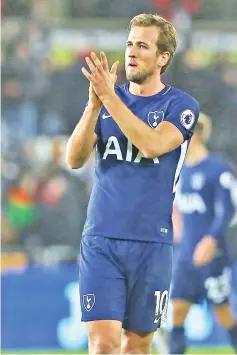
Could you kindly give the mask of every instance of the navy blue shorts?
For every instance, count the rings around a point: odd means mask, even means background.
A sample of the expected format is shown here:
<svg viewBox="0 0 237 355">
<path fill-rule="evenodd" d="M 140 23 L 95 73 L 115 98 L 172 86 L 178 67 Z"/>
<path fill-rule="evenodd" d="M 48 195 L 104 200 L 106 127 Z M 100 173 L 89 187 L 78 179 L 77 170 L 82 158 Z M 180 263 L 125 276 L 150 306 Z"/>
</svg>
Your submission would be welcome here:
<svg viewBox="0 0 237 355">
<path fill-rule="evenodd" d="M 219 305 L 227 303 L 229 299 L 231 290 L 231 270 L 229 265 L 229 261 L 225 256 L 214 259 L 211 263 L 199 268 L 195 267 L 190 261 L 186 261 L 181 257 L 178 258 L 174 268 L 174 273 L 172 281 L 171 294 L 171 299 L 183 299 L 194 303 L 198 303 L 205 299 L 211 304 L 218 306 Z"/>
<path fill-rule="evenodd" d="M 125 240 L 108 238 L 99 236 L 83 236 L 81 244 L 79 267 L 79 277 L 80 297 L 82 316 L 82 321 L 101 320 L 118 320 L 122 322 L 123 328 L 133 331 L 152 332 L 162 325 L 166 318 L 170 285 L 172 273 L 172 264 L 173 246 L 168 244 Z"/>
</svg>

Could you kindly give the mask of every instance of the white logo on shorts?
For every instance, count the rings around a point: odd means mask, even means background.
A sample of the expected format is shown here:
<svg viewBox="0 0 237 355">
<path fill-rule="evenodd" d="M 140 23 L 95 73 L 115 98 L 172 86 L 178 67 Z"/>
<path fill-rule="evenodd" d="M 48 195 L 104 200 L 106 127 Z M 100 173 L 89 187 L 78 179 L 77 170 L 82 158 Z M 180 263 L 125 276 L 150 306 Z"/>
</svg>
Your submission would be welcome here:
<svg viewBox="0 0 237 355">
<path fill-rule="evenodd" d="M 89 312 L 93 307 L 95 303 L 95 294 L 85 294 L 87 295 L 83 295 L 83 304 L 85 309 Z"/>
</svg>

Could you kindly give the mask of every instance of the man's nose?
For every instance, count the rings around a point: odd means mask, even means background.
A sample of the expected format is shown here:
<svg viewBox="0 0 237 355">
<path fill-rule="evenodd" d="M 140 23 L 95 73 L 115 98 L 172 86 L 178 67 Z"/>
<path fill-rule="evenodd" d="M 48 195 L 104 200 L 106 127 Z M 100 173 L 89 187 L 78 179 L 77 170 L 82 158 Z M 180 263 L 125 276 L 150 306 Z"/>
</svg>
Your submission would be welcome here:
<svg viewBox="0 0 237 355">
<path fill-rule="evenodd" d="M 131 46 L 128 50 L 128 57 L 131 58 L 135 58 L 137 54 L 137 50 L 136 50 L 135 46 Z"/>
</svg>

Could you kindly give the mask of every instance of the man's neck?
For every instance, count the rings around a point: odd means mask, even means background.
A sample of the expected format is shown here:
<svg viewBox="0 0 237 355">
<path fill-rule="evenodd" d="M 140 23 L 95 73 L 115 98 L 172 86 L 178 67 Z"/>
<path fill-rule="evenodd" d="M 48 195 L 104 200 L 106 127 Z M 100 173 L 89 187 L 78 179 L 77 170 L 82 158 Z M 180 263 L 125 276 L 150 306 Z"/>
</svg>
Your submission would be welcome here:
<svg viewBox="0 0 237 355">
<path fill-rule="evenodd" d="M 160 80 L 160 77 L 158 80 L 157 77 L 153 77 L 155 78 L 150 77 L 147 81 L 141 84 L 137 84 L 132 82 L 130 82 L 129 89 L 130 93 L 134 95 L 141 96 L 151 96 L 156 94 L 160 92 L 165 86 Z"/>
<path fill-rule="evenodd" d="M 195 165 L 204 160 L 205 160 L 209 153 L 205 146 L 201 145 L 200 146 L 193 148 L 190 147 L 188 150 L 188 152 L 186 157 L 185 164 L 190 166 Z"/>
</svg>

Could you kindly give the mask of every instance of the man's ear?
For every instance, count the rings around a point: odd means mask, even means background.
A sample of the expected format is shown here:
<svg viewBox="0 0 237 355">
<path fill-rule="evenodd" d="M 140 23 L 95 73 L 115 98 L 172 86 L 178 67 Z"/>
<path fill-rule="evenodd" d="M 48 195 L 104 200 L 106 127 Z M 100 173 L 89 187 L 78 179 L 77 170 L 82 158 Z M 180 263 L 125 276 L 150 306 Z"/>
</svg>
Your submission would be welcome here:
<svg viewBox="0 0 237 355">
<path fill-rule="evenodd" d="M 170 58 L 170 53 L 168 52 L 162 52 L 164 53 L 160 53 L 158 59 L 158 65 L 161 67 L 165 66 L 168 62 Z"/>
</svg>

